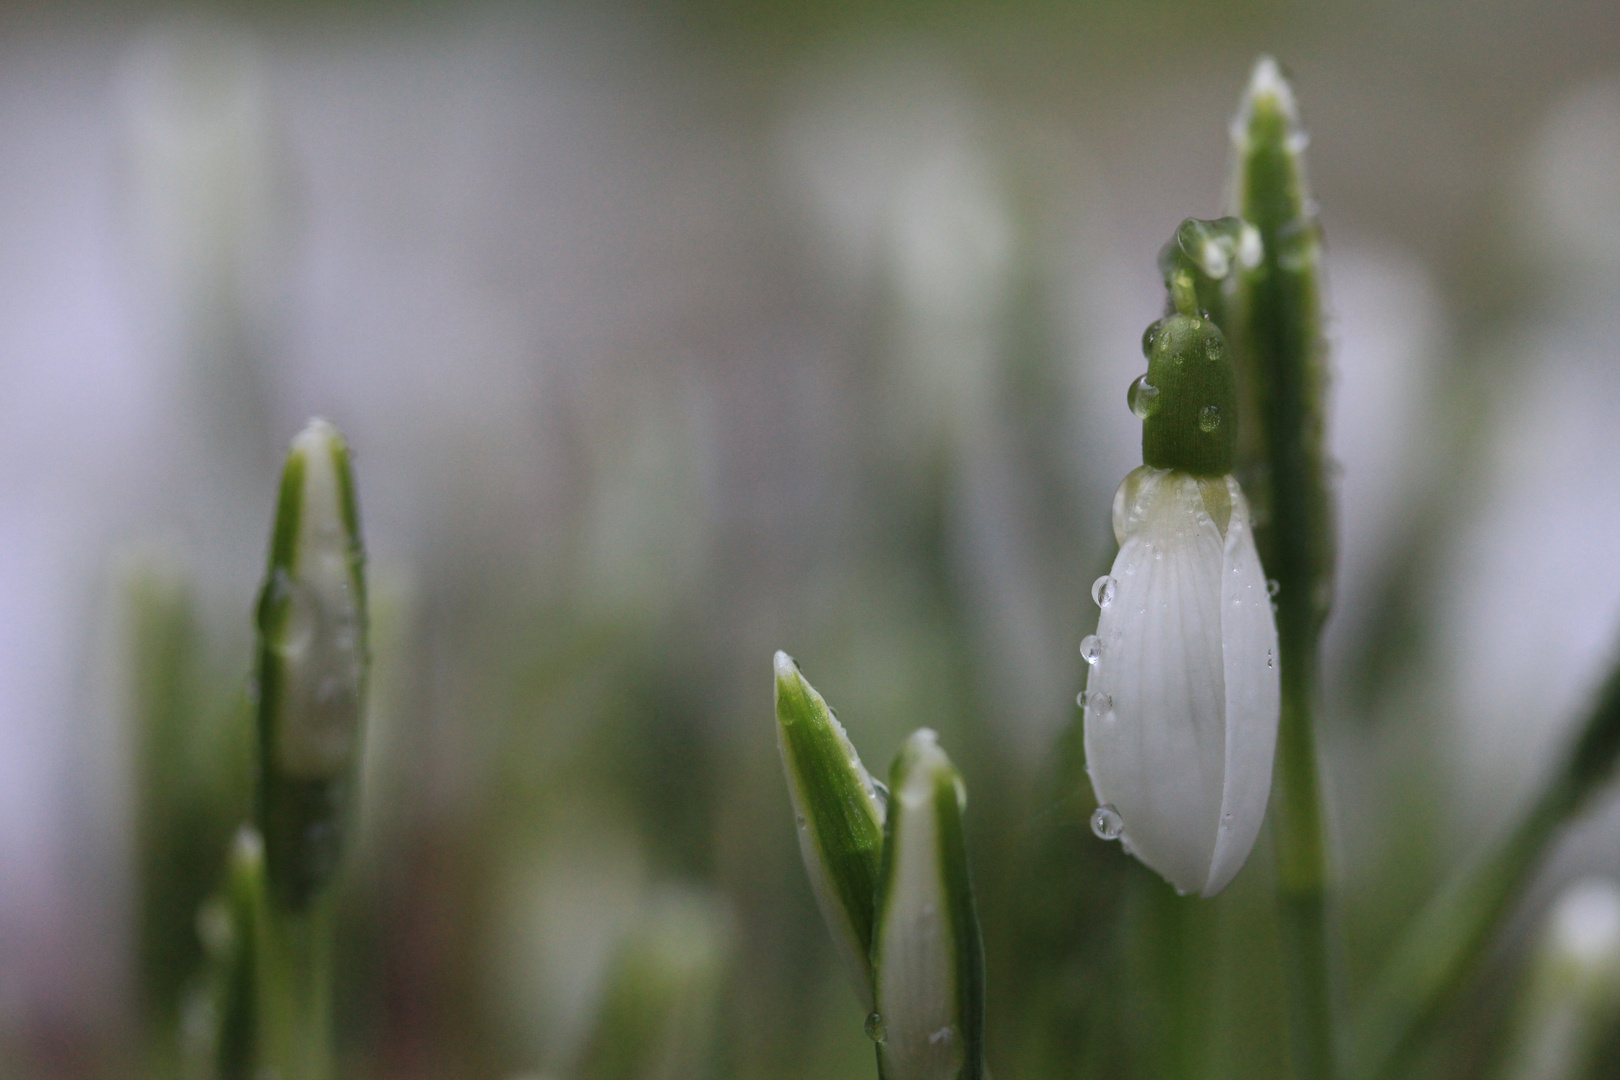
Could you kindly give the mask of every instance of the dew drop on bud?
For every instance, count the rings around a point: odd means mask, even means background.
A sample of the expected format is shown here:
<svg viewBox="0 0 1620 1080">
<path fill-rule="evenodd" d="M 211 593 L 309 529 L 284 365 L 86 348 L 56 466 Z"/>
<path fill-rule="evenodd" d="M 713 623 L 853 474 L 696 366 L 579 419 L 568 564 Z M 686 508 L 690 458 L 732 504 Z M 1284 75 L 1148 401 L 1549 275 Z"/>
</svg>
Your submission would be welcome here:
<svg viewBox="0 0 1620 1080">
<path fill-rule="evenodd" d="M 1091 817 L 1090 824 L 1095 835 L 1101 839 L 1111 841 L 1119 839 L 1123 833 L 1123 821 L 1113 804 L 1106 804 L 1097 808 Z"/>
<path fill-rule="evenodd" d="M 1112 602 L 1115 596 L 1117 581 L 1109 575 L 1103 575 L 1094 581 L 1091 591 L 1092 600 L 1101 608 L 1107 608 Z"/>
<path fill-rule="evenodd" d="M 1160 393 L 1159 388 L 1149 383 L 1146 374 L 1140 376 L 1130 385 L 1127 395 L 1128 404 L 1133 414 L 1144 421 L 1157 411 Z"/>
<path fill-rule="evenodd" d="M 1158 338 L 1161 327 L 1161 321 L 1156 321 L 1148 326 L 1143 333 L 1142 342 L 1142 350 L 1145 357 L 1150 357 L 1152 349 Z"/>
<path fill-rule="evenodd" d="M 872 1011 L 866 1018 L 864 1027 L 867 1037 L 875 1043 L 883 1043 L 886 1039 L 886 1031 L 883 1019 L 878 1012 Z"/>
<path fill-rule="evenodd" d="M 1095 665 L 1101 657 L 1103 649 L 1102 641 L 1096 634 L 1085 636 L 1080 644 L 1080 654 L 1088 665 Z"/>
<path fill-rule="evenodd" d="M 1277 596 L 1280 589 L 1280 582 L 1276 579 L 1268 579 L 1266 585 L 1268 597 L 1273 597 Z"/>
<path fill-rule="evenodd" d="M 1215 431 L 1221 425 L 1221 418 L 1218 406 L 1211 404 L 1206 406 L 1199 412 L 1198 425 L 1201 431 L 1208 433 Z"/>
<path fill-rule="evenodd" d="M 875 798 L 886 814 L 891 801 L 891 792 L 887 785 L 876 778 L 872 778 L 871 782 Z"/>
</svg>

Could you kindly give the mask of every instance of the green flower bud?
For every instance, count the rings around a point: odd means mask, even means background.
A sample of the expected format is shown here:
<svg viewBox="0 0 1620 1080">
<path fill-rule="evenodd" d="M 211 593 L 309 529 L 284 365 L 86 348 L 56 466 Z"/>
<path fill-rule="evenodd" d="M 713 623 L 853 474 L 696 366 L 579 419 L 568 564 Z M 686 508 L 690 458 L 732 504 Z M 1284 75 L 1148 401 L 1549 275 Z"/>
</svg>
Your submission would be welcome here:
<svg viewBox="0 0 1620 1080">
<path fill-rule="evenodd" d="M 882 878 L 873 951 L 877 1012 L 869 1019 L 868 1032 L 878 1044 L 880 1071 L 885 1080 L 981 1080 L 984 1076 L 984 975 L 983 952 L 961 818 L 966 799 L 962 780 L 928 728 L 910 735 L 891 767 L 892 798 L 888 814 Z"/>
<path fill-rule="evenodd" d="M 839 723 L 819 693 L 804 678 L 790 656 L 780 650 L 774 655 L 778 741 L 797 823 L 801 852 L 820 910 L 864 1007 L 873 1008 L 872 972 L 869 959 L 872 942 L 874 900 L 880 867 L 885 809 L 878 790 Z"/>
<path fill-rule="evenodd" d="M 257 816 L 265 847 L 267 877 L 275 898 L 288 909 L 303 909 L 336 872 L 358 754 L 367 661 L 367 619 L 362 547 L 349 451 L 341 434 L 327 421 L 315 419 L 293 441 L 285 464 L 273 533 L 268 574 L 257 608 L 259 643 L 257 679 L 260 770 Z"/>
<path fill-rule="evenodd" d="M 1134 412 L 1143 420 L 1143 461 L 1154 468 L 1179 470 L 1197 476 L 1224 476 L 1233 470 L 1237 435 L 1237 387 L 1234 367 L 1223 335 L 1211 318 L 1176 312 L 1150 326 L 1143 340 L 1149 363 L 1147 374 L 1132 385 L 1129 401 Z"/>
</svg>

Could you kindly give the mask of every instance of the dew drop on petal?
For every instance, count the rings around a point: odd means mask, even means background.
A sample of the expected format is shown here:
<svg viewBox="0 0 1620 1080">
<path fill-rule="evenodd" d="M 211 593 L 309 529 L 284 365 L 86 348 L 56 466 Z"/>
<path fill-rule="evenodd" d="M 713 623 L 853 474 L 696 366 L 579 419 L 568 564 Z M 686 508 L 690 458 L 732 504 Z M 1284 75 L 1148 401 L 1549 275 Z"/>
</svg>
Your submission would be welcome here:
<svg viewBox="0 0 1620 1080">
<path fill-rule="evenodd" d="M 884 1022 L 880 1013 L 873 1011 L 866 1018 L 864 1027 L 867 1037 L 875 1043 L 884 1043 L 886 1039 L 886 1031 Z"/>
<path fill-rule="evenodd" d="M 1220 425 L 1222 420 L 1218 406 L 1211 404 L 1206 406 L 1199 412 L 1198 425 L 1201 431 L 1208 433 L 1215 431 Z"/>
<path fill-rule="evenodd" d="M 1276 579 L 1268 579 L 1266 585 L 1268 596 L 1273 597 L 1277 596 L 1280 589 L 1280 582 Z"/>
<path fill-rule="evenodd" d="M 1103 651 L 1103 642 L 1096 634 L 1085 636 L 1080 645 L 1080 654 L 1087 664 L 1094 665 L 1099 661 Z"/>
<path fill-rule="evenodd" d="M 1091 591 L 1092 600 L 1101 608 L 1107 608 L 1112 602 L 1115 595 L 1117 583 L 1115 579 L 1108 575 L 1103 575 L 1094 582 Z"/>
<path fill-rule="evenodd" d="M 1109 841 L 1118 840 L 1123 834 L 1123 821 L 1113 804 L 1106 804 L 1097 808 L 1091 817 L 1090 824 L 1095 835 L 1101 839 Z"/>
<path fill-rule="evenodd" d="M 1140 419 L 1146 420 L 1156 412 L 1159 404 L 1160 389 L 1147 381 L 1148 376 L 1145 374 L 1138 377 L 1130 386 L 1127 393 L 1127 401 L 1132 413 Z"/>
<path fill-rule="evenodd" d="M 1268 649 L 1267 652 L 1267 667 L 1269 669 L 1274 667 L 1274 659 L 1272 650 Z"/>
</svg>

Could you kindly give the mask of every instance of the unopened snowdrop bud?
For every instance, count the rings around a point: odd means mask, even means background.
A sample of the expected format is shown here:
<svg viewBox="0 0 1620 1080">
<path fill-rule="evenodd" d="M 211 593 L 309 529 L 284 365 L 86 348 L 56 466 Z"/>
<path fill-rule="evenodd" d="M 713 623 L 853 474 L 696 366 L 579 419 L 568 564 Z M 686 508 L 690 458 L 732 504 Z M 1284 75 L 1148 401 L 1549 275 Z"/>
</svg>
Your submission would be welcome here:
<svg viewBox="0 0 1620 1080">
<path fill-rule="evenodd" d="M 1499 1073 L 1502 1080 L 1559 1080 L 1593 1076 L 1594 1056 L 1600 1053 L 1620 1017 L 1620 884 L 1608 879 L 1594 878 L 1577 882 L 1566 889 L 1549 913 L 1518 1010 L 1517 1022 Z"/>
<path fill-rule="evenodd" d="M 910 735 L 891 768 L 892 799 L 889 808 L 873 955 L 877 1010 L 868 1020 L 868 1034 L 877 1042 L 881 1075 L 888 1080 L 981 1080 L 983 1076 L 984 978 L 982 946 L 962 826 L 965 791 L 960 777 L 928 728 Z"/>
<path fill-rule="evenodd" d="M 880 867 L 885 811 L 884 796 L 863 765 L 844 730 L 819 693 L 803 677 L 792 658 L 780 650 L 774 656 L 778 742 L 796 819 L 802 857 L 822 915 L 865 1009 L 874 1008 L 871 963 L 874 900 Z"/>
<path fill-rule="evenodd" d="M 1157 323 L 1148 333 L 1149 370 L 1145 378 L 1156 392 L 1153 410 L 1134 409 L 1144 419 L 1143 466 L 1128 475 L 1114 496 L 1113 525 L 1120 549 L 1110 574 L 1092 589 L 1101 610 L 1097 633 L 1081 645 L 1090 668 L 1083 703 L 1086 758 L 1093 788 L 1101 805 L 1092 823 L 1099 836 L 1118 840 L 1181 892 L 1214 896 L 1230 882 L 1246 860 L 1266 811 L 1279 714 L 1277 636 L 1267 584 L 1256 550 L 1247 502 L 1231 472 L 1236 438 L 1236 381 L 1223 336 L 1209 319 L 1194 313 L 1189 278 L 1171 282 L 1176 312 Z"/>
<path fill-rule="evenodd" d="M 264 841 L 267 873 L 275 897 L 287 908 L 302 909 L 333 875 L 339 858 L 359 746 L 361 713 L 367 665 L 367 621 L 362 548 L 350 456 L 344 437 L 327 420 L 315 419 L 293 440 L 284 468 L 266 580 L 258 605 L 259 653 L 257 675 L 260 770 L 257 815 Z"/>
</svg>

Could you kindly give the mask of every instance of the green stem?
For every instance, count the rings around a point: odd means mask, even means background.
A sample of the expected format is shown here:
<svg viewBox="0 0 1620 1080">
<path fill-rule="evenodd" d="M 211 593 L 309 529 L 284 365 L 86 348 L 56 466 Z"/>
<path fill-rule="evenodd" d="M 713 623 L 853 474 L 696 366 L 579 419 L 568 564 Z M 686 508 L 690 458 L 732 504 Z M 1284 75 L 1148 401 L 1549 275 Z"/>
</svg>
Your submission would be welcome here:
<svg viewBox="0 0 1620 1080">
<path fill-rule="evenodd" d="M 281 1080 L 328 1080 L 332 1075 L 331 1032 L 331 938 L 329 905 L 320 901 L 298 911 L 288 911 L 269 901 L 261 910 L 256 970 L 258 992 L 256 1005 L 259 1027 L 260 1073 Z"/>
<path fill-rule="evenodd" d="M 1327 928 L 1327 866 L 1311 703 L 1310 659 L 1314 659 L 1314 643 L 1281 640 L 1282 705 L 1272 816 L 1277 862 L 1280 935 L 1296 1074 L 1308 1078 L 1330 1078 L 1334 1075 L 1333 1000 Z"/>
<path fill-rule="evenodd" d="M 1620 753 L 1620 667 L 1617 663 L 1579 737 L 1530 808 L 1498 848 L 1466 874 L 1455 879 L 1430 902 L 1408 928 L 1357 1017 L 1355 1071 L 1357 1078 L 1402 1077 L 1411 1053 L 1423 1043 L 1470 976 L 1501 921 L 1547 855 L 1558 832 L 1611 777 Z"/>
<path fill-rule="evenodd" d="M 1305 186 L 1301 132 L 1291 89 L 1267 57 L 1257 65 L 1235 131 L 1235 211 L 1258 230 L 1262 241 L 1261 259 L 1238 274 L 1236 329 L 1246 443 L 1239 447 L 1240 475 L 1257 508 L 1256 538 L 1265 570 L 1277 583 L 1281 710 L 1272 813 L 1278 863 L 1283 959 L 1290 1001 L 1296 1074 L 1303 1080 L 1332 1080 L 1334 995 L 1329 950 L 1325 836 L 1313 718 L 1318 636 L 1331 601 L 1334 539 L 1323 435 L 1323 352 L 1319 287 L 1320 243 Z"/>
</svg>

